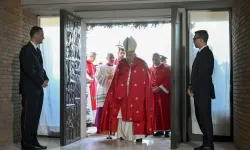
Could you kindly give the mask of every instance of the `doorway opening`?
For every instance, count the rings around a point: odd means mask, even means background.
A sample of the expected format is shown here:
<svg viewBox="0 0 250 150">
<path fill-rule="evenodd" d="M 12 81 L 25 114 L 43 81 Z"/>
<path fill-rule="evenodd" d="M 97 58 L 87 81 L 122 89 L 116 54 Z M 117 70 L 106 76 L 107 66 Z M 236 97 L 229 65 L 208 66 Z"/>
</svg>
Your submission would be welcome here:
<svg viewBox="0 0 250 150">
<path fill-rule="evenodd" d="M 44 68 L 49 77 L 50 81 L 49 80 L 50 84 L 51 85 L 44 89 L 44 99 L 42 111 L 39 124 L 38 135 L 54 137 L 60 137 L 60 17 L 41 17 L 37 20 L 42 28 L 43 28 L 44 32 L 44 38 L 45 38 L 42 44 L 40 44 L 40 47 L 42 54 L 44 62 Z"/>
<path fill-rule="evenodd" d="M 140 23 L 146 26 L 135 27 L 136 22 L 134 23 L 131 22 L 129 25 L 128 23 L 110 24 L 109 26 L 106 24 L 89 24 L 90 28 L 88 29 L 86 38 L 87 38 L 86 42 L 86 46 L 87 54 L 91 52 L 95 52 L 97 54 L 96 59 L 93 63 L 97 67 L 103 64 L 107 63 L 106 57 L 108 53 L 112 53 L 114 55 L 115 59 L 118 58 L 118 49 L 117 45 L 122 45 L 123 41 L 126 37 L 133 36 L 137 42 L 136 55 L 140 58 L 144 60 L 147 64 L 149 68 L 152 67 L 152 57 L 154 53 L 158 53 L 163 56 L 167 57 L 167 65 L 171 66 L 171 23 L 163 23 L 155 25 L 149 22 Z M 94 135 L 96 132 L 96 128 L 97 127 L 93 126 L 88 128 L 87 134 Z"/>
<path fill-rule="evenodd" d="M 122 44 L 123 40 L 128 36 L 133 36 L 136 40 L 138 44 L 136 51 L 137 56 L 145 60 L 149 67 L 153 66 L 152 65 L 152 57 L 153 53 L 159 53 L 159 54 L 167 57 L 167 64 L 171 67 L 171 24 L 169 23 L 160 24 L 156 25 L 145 22 L 146 27 L 136 28 L 131 25 L 123 26 L 118 25 L 114 27 L 108 28 L 102 25 L 93 27 L 92 23 L 92 27 L 88 29 L 87 34 L 87 43 L 86 41 L 87 50 L 86 54 L 89 52 L 96 52 L 97 56 L 94 64 L 97 66 L 100 62 L 105 63 L 107 53 L 113 53 L 116 59 L 117 55 L 118 49 L 116 45 Z M 39 20 L 40 25 L 43 29 L 45 34 L 45 38 L 43 42 L 40 46 L 43 53 L 44 67 L 50 77 L 50 87 L 45 90 L 45 94 L 43 110 L 41 116 L 39 127 L 39 135 L 46 135 L 59 137 L 60 133 L 60 75 L 60 57 L 57 55 L 60 54 L 60 17 L 40 17 Z M 90 132 L 94 132 L 93 128 Z"/>
</svg>

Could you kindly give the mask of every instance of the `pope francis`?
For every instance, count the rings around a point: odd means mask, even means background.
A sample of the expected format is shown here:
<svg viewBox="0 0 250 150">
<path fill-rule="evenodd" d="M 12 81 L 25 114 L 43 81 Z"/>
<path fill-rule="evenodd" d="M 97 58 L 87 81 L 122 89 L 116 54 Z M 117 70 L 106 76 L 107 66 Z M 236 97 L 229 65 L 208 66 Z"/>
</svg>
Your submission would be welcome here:
<svg viewBox="0 0 250 150">
<path fill-rule="evenodd" d="M 99 128 L 98 133 L 106 133 L 110 132 L 113 136 L 117 131 L 117 136 L 122 140 L 134 141 L 141 142 L 144 137 L 148 135 L 152 135 L 154 131 L 154 105 L 151 82 L 150 81 L 150 72 L 148 67 L 145 61 L 135 56 L 135 52 L 137 45 L 136 41 L 133 37 L 129 37 L 124 40 L 123 45 L 126 52 L 126 58 L 120 60 L 115 72 L 114 77 L 109 90 L 107 94 L 107 97 L 103 108 L 103 112 Z"/>
</svg>

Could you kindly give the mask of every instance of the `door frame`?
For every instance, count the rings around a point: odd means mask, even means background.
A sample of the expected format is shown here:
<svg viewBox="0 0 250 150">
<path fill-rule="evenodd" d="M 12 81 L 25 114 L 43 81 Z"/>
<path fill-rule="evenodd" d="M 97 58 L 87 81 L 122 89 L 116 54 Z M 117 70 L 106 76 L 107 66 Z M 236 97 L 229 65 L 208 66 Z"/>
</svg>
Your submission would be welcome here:
<svg viewBox="0 0 250 150">
<path fill-rule="evenodd" d="M 180 82 L 179 81 L 180 87 L 179 91 L 180 93 L 179 101 L 180 100 L 179 110 L 181 115 L 179 120 L 181 124 L 180 127 L 180 131 L 181 137 L 178 139 L 179 141 L 177 141 L 176 137 L 172 137 L 171 139 L 175 140 L 171 146 L 172 149 L 178 148 L 178 142 L 182 143 L 188 141 L 188 106 L 187 108 L 188 101 L 187 92 L 187 88 L 189 84 L 187 79 L 188 73 L 188 60 L 189 52 L 188 54 L 189 49 L 187 46 L 187 38 L 186 40 L 187 34 L 187 12 L 185 8 L 175 8 L 177 11 L 179 15 L 180 19 L 179 18 L 180 24 L 180 36 L 179 41 L 180 39 L 179 56 L 179 66 L 180 68 L 179 72 L 181 77 L 179 78 Z M 175 126 L 176 125 L 172 122 L 176 120 L 172 117 L 171 124 Z M 172 60 L 174 60 L 173 57 L 175 57 L 172 52 L 171 56 Z M 174 108 L 174 103 L 171 104 L 171 109 Z M 176 130 L 176 128 L 174 127 L 170 129 L 172 130 Z M 172 32 L 174 32 L 174 29 L 172 29 Z M 171 82 L 174 82 L 173 78 Z M 172 89 L 173 92 L 176 89 Z M 174 94 L 170 96 L 175 96 Z M 174 16 L 172 15 L 172 17 L 176 17 Z M 172 109 L 171 114 L 173 111 Z M 173 41 L 172 44 L 174 44 Z M 175 49 L 171 50 L 174 51 L 174 50 Z M 173 100 L 172 98 L 171 101 Z"/>
<path fill-rule="evenodd" d="M 212 12 L 221 11 L 228 11 L 229 15 L 229 38 L 230 38 L 229 42 L 230 46 L 229 45 L 230 51 L 230 91 L 229 89 L 230 97 L 230 136 L 220 136 L 214 135 L 214 141 L 217 142 L 232 142 L 233 140 L 233 136 L 234 132 L 233 127 L 233 109 L 234 111 L 233 104 L 233 74 L 232 69 L 233 71 L 232 56 L 232 9 L 230 8 L 218 8 L 214 9 L 188 9 L 187 12 L 187 38 L 188 54 L 189 52 L 189 39 L 190 41 L 189 35 L 190 31 L 189 26 L 190 19 L 188 15 L 188 12 L 195 11 L 208 11 Z M 202 141 L 202 135 L 200 134 L 193 134 L 192 131 L 192 126 L 191 109 L 190 98 L 187 94 L 187 100 L 189 100 L 189 103 L 187 104 L 188 114 L 188 121 L 187 119 L 188 125 L 188 140 L 191 141 Z M 190 81 L 190 71 L 189 71 L 191 66 L 189 66 L 189 53 L 187 57 L 188 63 L 188 68 L 187 83 L 191 82 Z"/>
<path fill-rule="evenodd" d="M 181 26 L 182 24 L 181 15 L 178 9 L 176 8 L 172 8 L 174 9 L 171 9 L 171 56 L 171 99 L 170 103 L 171 115 L 171 135 L 170 148 L 173 149 L 177 149 L 179 146 L 181 142 L 182 131 L 181 127 L 182 121 L 180 114 L 181 116 L 181 100 L 182 98 L 180 94 L 182 90 L 178 88 L 181 87 L 181 83 L 182 83 L 181 79 L 179 76 L 181 73 L 181 67 L 180 69 L 181 63 L 180 64 L 181 57 L 181 45 L 182 41 L 181 37 L 179 37 L 181 34 Z"/>
<path fill-rule="evenodd" d="M 188 36 L 187 19 L 187 10 L 184 8 L 178 8 L 178 9 L 181 14 L 181 19 L 182 23 L 181 30 L 181 57 L 182 55 L 181 59 L 183 59 L 182 68 L 185 70 L 182 70 L 183 76 L 182 78 L 183 84 L 181 91 L 183 92 L 182 97 L 182 136 L 182 142 L 187 142 L 188 140 L 188 101 L 188 96 L 187 92 L 186 92 L 189 85 L 189 83 L 187 79 L 189 78 L 189 71 L 188 73 L 189 67 L 189 52 L 187 36 Z"/>
<path fill-rule="evenodd" d="M 163 9 L 145 10 L 120 10 L 116 11 L 116 15 L 115 16 L 112 12 L 114 11 L 105 11 L 81 12 L 77 12 L 75 13 L 82 17 L 83 22 L 88 24 L 95 23 L 100 23 L 100 24 L 109 22 L 113 23 L 126 22 L 141 22 L 160 21 L 171 21 L 172 19 L 172 9 L 177 9 L 181 14 L 180 19 L 182 24 L 181 25 L 180 36 L 181 34 L 180 40 L 181 38 L 180 52 L 185 52 L 187 49 L 188 51 L 186 38 L 187 34 L 186 35 L 187 28 L 186 24 L 187 20 L 186 13 L 186 9 L 184 8 L 165 8 L 167 9 Z M 182 117 L 181 120 L 181 128 L 180 133 L 181 135 L 180 142 L 185 142 L 188 140 L 187 135 L 187 111 L 186 106 L 187 102 L 186 97 L 186 89 L 187 83 L 186 78 L 186 74 L 180 79 L 186 83 L 184 83 L 185 87 L 184 86 L 180 91 L 184 91 L 184 92 L 180 97 L 180 99 L 185 103 L 180 106 L 181 111 L 180 113 Z M 188 55 L 186 53 L 184 60 L 185 58 L 185 62 L 187 62 Z M 131 11 L 133 12 L 134 11 L 139 12 L 132 15 L 134 16 L 131 16 Z M 186 63 L 182 63 L 182 68 L 186 67 Z M 101 13 L 102 13 L 101 18 L 97 15 Z M 152 15 L 147 11 L 151 11 Z M 173 57 L 172 53 L 171 52 L 171 57 Z"/>
</svg>

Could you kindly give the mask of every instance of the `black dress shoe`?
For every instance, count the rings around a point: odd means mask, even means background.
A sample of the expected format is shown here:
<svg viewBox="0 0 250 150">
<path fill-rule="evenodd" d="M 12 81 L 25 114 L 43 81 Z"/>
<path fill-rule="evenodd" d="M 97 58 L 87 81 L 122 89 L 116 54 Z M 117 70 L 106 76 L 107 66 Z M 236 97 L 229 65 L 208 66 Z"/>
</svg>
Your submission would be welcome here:
<svg viewBox="0 0 250 150">
<path fill-rule="evenodd" d="M 199 147 L 195 148 L 193 149 L 195 150 L 201 150 L 202 146 Z"/>
<path fill-rule="evenodd" d="M 194 148 L 194 150 L 214 150 L 214 147 L 201 146 L 197 148 Z"/>
<path fill-rule="evenodd" d="M 41 150 L 41 148 L 36 146 L 35 145 L 24 142 L 22 142 L 21 145 L 23 150 Z"/>
<path fill-rule="evenodd" d="M 214 150 L 214 147 L 210 147 L 204 146 L 200 149 L 203 150 Z"/>
<path fill-rule="evenodd" d="M 47 149 L 47 146 L 43 146 L 38 143 L 34 146 L 40 147 L 38 148 L 43 149 Z"/>
<path fill-rule="evenodd" d="M 142 142 L 142 139 L 136 139 L 136 142 Z"/>
</svg>

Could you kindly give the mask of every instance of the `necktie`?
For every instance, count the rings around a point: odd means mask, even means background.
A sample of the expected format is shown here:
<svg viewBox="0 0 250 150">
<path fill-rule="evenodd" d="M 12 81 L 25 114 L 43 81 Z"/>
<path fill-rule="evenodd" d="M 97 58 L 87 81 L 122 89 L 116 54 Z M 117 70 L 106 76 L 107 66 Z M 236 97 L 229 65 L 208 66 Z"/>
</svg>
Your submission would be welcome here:
<svg viewBox="0 0 250 150">
<path fill-rule="evenodd" d="M 39 60 L 40 63 L 43 64 L 43 62 L 40 49 L 38 48 L 36 48 L 37 53 L 38 55 L 37 56 Z"/>
<path fill-rule="evenodd" d="M 198 56 L 200 52 L 198 51 L 196 55 L 197 56 Z"/>
</svg>

